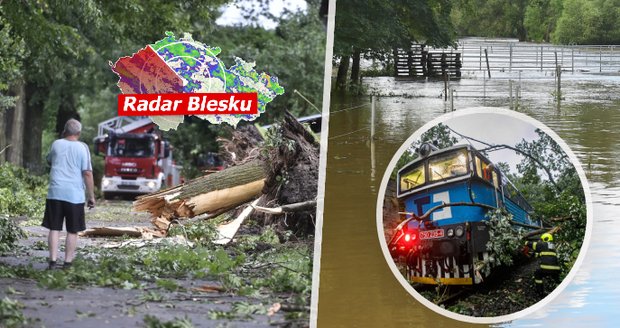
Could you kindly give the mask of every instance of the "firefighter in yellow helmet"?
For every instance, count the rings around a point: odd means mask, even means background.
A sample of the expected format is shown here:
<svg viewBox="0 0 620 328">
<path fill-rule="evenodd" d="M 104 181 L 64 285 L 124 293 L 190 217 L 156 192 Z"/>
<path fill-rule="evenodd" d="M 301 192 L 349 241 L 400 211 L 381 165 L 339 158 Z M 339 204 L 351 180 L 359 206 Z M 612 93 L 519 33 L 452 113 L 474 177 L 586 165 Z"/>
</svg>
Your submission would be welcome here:
<svg viewBox="0 0 620 328">
<path fill-rule="evenodd" d="M 536 291 L 540 294 L 544 294 L 543 277 L 551 277 L 556 283 L 559 283 L 560 273 L 560 267 L 559 263 L 553 242 L 553 236 L 549 233 L 544 233 L 541 237 L 541 241 L 530 241 L 526 242 L 526 247 L 534 251 L 535 256 L 539 259 L 539 268 L 535 271 L 534 280 L 536 287 Z"/>
</svg>

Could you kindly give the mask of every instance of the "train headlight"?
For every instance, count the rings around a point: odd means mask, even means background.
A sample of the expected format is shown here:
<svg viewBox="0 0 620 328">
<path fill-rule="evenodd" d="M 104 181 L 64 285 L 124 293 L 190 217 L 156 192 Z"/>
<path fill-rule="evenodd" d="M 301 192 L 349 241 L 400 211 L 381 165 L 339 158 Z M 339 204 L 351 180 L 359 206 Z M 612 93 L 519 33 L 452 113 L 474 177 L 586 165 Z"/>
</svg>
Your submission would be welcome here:
<svg viewBox="0 0 620 328">
<path fill-rule="evenodd" d="M 405 237 L 405 242 L 409 242 L 411 240 L 411 236 L 410 234 L 406 234 Z"/>
<path fill-rule="evenodd" d="M 451 228 L 447 230 L 447 236 L 449 237 L 453 237 L 454 235 L 454 229 Z"/>
<path fill-rule="evenodd" d="M 463 227 L 460 226 L 456 228 L 456 232 L 455 232 L 457 237 L 459 237 L 463 236 L 464 232 L 464 231 Z"/>
<path fill-rule="evenodd" d="M 156 184 L 154 181 L 150 181 L 147 183 L 147 187 L 152 189 L 155 188 Z"/>
<path fill-rule="evenodd" d="M 108 179 L 103 179 L 102 182 L 102 186 L 106 187 L 110 185 L 111 181 Z"/>
</svg>

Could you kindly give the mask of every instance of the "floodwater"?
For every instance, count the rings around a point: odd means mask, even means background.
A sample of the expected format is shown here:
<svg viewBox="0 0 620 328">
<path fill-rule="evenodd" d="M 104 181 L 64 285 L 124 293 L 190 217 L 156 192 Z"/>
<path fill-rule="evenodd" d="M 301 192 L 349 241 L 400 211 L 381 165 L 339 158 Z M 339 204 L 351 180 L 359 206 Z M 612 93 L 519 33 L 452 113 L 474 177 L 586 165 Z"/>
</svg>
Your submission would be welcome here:
<svg viewBox="0 0 620 328">
<path fill-rule="evenodd" d="M 379 185 L 388 164 L 395 152 L 413 132 L 427 122 L 451 109 L 450 102 L 443 102 L 443 82 L 418 82 L 398 80 L 390 77 L 365 78 L 364 84 L 369 93 L 381 95 L 376 98 L 376 143 L 371 157 L 370 128 L 370 96 L 354 97 L 332 93 L 322 240 L 321 268 L 319 292 L 318 323 L 319 327 L 365 327 L 384 326 L 412 327 L 471 326 L 442 316 L 426 308 L 405 291 L 389 270 L 379 246 L 375 214 Z M 501 324 L 506 327 L 560 326 L 566 327 L 615 326 L 616 311 L 620 306 L 620 287 L 615 279 L 620 271 L 620 225 L 620 171 L 620 77 L 564 73 L 562 84 L 563 100 L 558 104 L 554 99 L 554 77 L 528 73 L 519 78 L 515 74 L 496 77 L 486 81 L 480 76 L 467 76 L 460 81 L 452 81 L 451 86 L 455 90 L 454 110 L 480 106 L 510 106 L 509 85 L 519 85 L 521 97 L 518 110 L 540 120 L 563 138 L 580 160 L 588 178 L 593 200 L 594 220 L 592 238 L 586 257 L 571 284 L 549 304 L 536 312 L 514 322 Z"/>
</svg>

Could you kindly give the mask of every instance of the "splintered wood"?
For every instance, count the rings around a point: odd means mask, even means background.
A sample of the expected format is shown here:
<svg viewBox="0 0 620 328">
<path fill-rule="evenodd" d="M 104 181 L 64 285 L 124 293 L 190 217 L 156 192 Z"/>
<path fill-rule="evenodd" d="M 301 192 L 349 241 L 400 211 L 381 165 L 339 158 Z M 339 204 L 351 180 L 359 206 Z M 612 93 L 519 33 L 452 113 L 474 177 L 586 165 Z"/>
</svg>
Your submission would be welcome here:
<svg viewBox="0 0 620 328">
<path fill-rule="evenodd" d="M 158 230 L 152 228 L 142 227 L 94 227 L 79 233 L 80 236 L 89 237 L 111 237 L 125 236 L 143 238 L 147 239 L 151 239 L 154 237 L 162 237 L 164 236 L 162 232 Z"/>
<path fill-rule="evenodd" d="M 233 131 L 231 139 L 220 139 L 222 150 L 229 165 L 233 165 L 227 169 L 191 180 L 182 185 L 139 197 L 133 204 L 133 211 L 145 211 L 151 213 L 153 226 L 165 235 L 171 224 L 178 219 L 189 218 L 204 214 L 206 218 L 217 216 L 260 197 L 230 224 L 221 227 L 220 238 L 216 242 L 226 243 L 232 240 L 241 223 L 252 213 L 254 218 L 266 224 L 279 223 L 283 228 L 306 234 L 313 234 L 318 175 L 319 145 L 312 134 L 287 111 L 281 124 L 273 125 L 268 142 L 261 144 L 262 139 L 254 127 L 250 126 Z M 287 220 L 280 220 L 284 215 Z"/>
<path fill-rule="evenodd" d="M 177 218 L 188 218 L 203 214 L 215 214 L 224 212 L 249 201 L 259 196 L 264 186 L 266 171 L 262 161 L 256 160 L 247 163 L 231 167 L 225 170 L 197 178 L 182 185 L 139 197 L 133 204 L 134 211 L 147 211 L 153 216 L 152 222 L 158 229 L 167 230 L 171 222 Z"/>
</svg>

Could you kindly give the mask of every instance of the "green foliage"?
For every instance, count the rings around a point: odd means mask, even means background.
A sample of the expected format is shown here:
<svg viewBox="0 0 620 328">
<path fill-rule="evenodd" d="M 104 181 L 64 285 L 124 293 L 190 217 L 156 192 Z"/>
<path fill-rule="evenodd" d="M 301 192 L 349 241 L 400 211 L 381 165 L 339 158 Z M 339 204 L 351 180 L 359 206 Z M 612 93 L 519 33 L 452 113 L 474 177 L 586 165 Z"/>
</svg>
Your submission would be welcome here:
<svg viewBox="0 0 620 328">
<path fill-rule="evenodd" d="M 223 319 L 251 319 L 251 315 L 256 314 L 260 314 L 262 315 L 267 314 L 268 309 L 265 305 L 261 304 L 255 304 L 247 302 L 242 301 L 238 302 L 233 302 L 231 311 L 227 311 L 213 310 L 209 311 L 209 318 L 214 320 Z"/>
<path fill-rule="evenodd" d="M 494 259 L 496 265 L 504 265 L 509 266 L 513 264 L 513 258 L 522 246 L 521 239 L 522 237 L 519 231 L 515 230 L 511 223 L 512 215 L 500 209 L 487 212 L 485 224 L 487 225 L 489 233 L 489 240 L 486 245 L 487 249 L 493 254 L 492 258 Z"/>
<path fill-rule="evenodd" d="M 25 49 L 23 40 L 10 38 L 11 30 L 11 25 L 0 15 L 0 40 L 4 40 L 0 45 L 0 113 L 6 109 L 14 105 L 14 97 L 8 96 L 6 93 L 11 83 L 18 79 L 21 73 L 22 65 L 21 59 L 24 55 Z M 3 9 L 0 5 L 0 13 Z"/>
<path fill-rule="evenodd" d="M 525 13 L 524 24 L 527 31 L 527 36 L 528 40 L 540 42 L 550 42 L 552 38 L 552 35 L 556 28 L 557 21 L 562 11 L 562 6 L 563 0 L 530 0 Z"/>
<path fill-rule="evenodd" d="M 453 45 L 456 36 L 452 23 L 449 18 L 453 0 L 402 0 L 396 1 L 374 0 L 370 1 L 355 0 L 336 2 L 336 12 L 334 42 L 334 59 L 340 59 L 336 88 L 347 88 L 347 74 L 350 57 L 353 61 L 353 65 L 350 84 L 352 88 L 347 90 L 353 94 L 359 94 L 364 90 L 359 87 L 358 77 L 355 72 L 359 72 L 359 60 L 361 56 L 374 58 L 387 63 L 395 48 L 409 48 L 412 43 L 422 43 L 434 46 L 445 47 Z"/>
<path fill-rule="evenodd" d="M 175 291 L 179 289 L 180 287 L 175 281 L 168 279 L 157 279 L 156 284 L 159 287 L 169 291 Z"/>
<path fill-rule="evenodd" d="M 189 318 L 175 318 L 170 321 L 163 322 L 155 316 L 150 315 L 146 315 L 143 319 L 144 323 L 147 328 L 193 328 L 194 326 Z"/>
<path fill-rule="evenodd" d="M 234 64 L 234 58 L 239 57 L 256 64 L 255 69 L 278 77 L 280 84 L 287 90 L 267 106 L 267 110 L 256 122 L 263 124 L 269 124 L 280 118 L 286 109 L 298 117 L 315 113 L 315 109 L 298 95 L 295 90 L 304 95 L 311 103 L 320 108 L 322 99 L 324 77 L 325 45 L 326 34 L 318 15 L 318 5 L 309 2 L 307 13 L 296 13 L 278 19 L 278 27 L 274 30 L 268 30 L 258 27 L 246 26 L 220 27 L 206 31 L 197 31 L 193 37 L 206 43 L 223 48 L 219 58 L 228 66 Z M 175 147 L 175 155 L 182 163 L 185 176 L 191 178 L 201 173 L 196 170 L 195 159 L 201 154 L 218 151 L 217 137 L 228 137 L 226 127 L 217 126 L 194 117 L 187 117 L 177 130 L 164 133 Z"/>
<path fill-rule="evenodd" d="M 264 298 L 266 293 L 287 295 L 288 302 L 305 306 L 309 302 L 311 290 L 312 250 L 311 244 L 281 243 L 274 229 L 268 228 L 258 235 L 243 235 L 238 237 L 238 242 L 225 248 L 214 245 L 191 248 L 163 243 L 156 246 L 138 248 L 134 247 L 126 247 L 119 249 L 110 249 L 87 247 L 80 249 L 80 256 L 75 260 L 71 269 L 44 271 L 36 270 L 31 266 L 10 266 L 0 265 L 0 277 L 7 278 L 17 277 L 35 279 L 41 287 L 52 289 L 65 289 L 84 285 L 133 289 L 141 288 L 153 284 L 163 290 L 177 290 L 181 287 L 175 282 L 175 278 L 206 278 L 220 282 L 227 291 L 241 295 Z M 153 291 L 142 296 L 142 300 L 155 301 L 162 301 L 160 293 Z"/>
<path fill-rule="evenodd" d="M 521 40 L 528 40 L 560 43 L 561 44 L 617 44 L 620 40 L 620 1 L 616 0 L 520 0 L 516 1 L 484 0 L 456 0 L 451 15 L 454 24 L 460 36 L 509 37 L 515 37 Z"/>
<path fill-rule="evenodd" d="M 451 14 L 452 19 L 459 35 L 464 36 L 505 37 L 516 37 L 524 41 L 526 34 L 524 23 L 525 13 L 528 0 L 507 1 L 497 0 L 463 0 L 459 1 L 455 1 L 454 9 Z"/>
<path fill-rule="evenodd" d="M 17 216 L 24 215 L 32 217 L 41 217 L 44 211 L 47 188 L 47 176 L 40 177 L 31 175 L 27 170 L 15 166 L 8 163 L 0 164 L 0 214 L 6 214 L 12 216 Z"/>
<path fill-rule="evenodd" d="M 173 236 L 178 235 L 183 236 L 189 240 L 201 246 L 206 246 L 210 245 L 211 241 L 215 239 L 218 235 L 217 224 L 215 220 L 202 220 L 190 224 L 182 225 L 173 225 L 170 229 L 168 233 L 169 236 Z"/>
<path fill-rule="evenodd" d="M 193 116 L 186 116 L 183 123 L 175 130 L 168 131 L 164 133 L 164 137 L 169 139 L 174 148 L 174 157 L 183 167 L 183 175 L 188 179 L 194 178 L 203 174 L 198 166 L 196 162 L 200 155 L 210 152 L 218 152 L 217 137 L 224 136 L 226 131 L 220 126 L 211 124 L 206 121 Z"/>
<path fill-rule="evenodd" d="M 548 226 L 554 226 L 558 228 L 554 236 L 554 240 L 564 275 L 569 271 L 577 257 L 582 244 L 585 233 L 586 219 L 586 208 L 584 191 L 575 168 L 568 157 L 557 143 L 544 132 L 537 130 L 539 138 L 530 142 L 522 141 L 516 147 L 527 152 L 540 161 L 550 170 L 555 181 L 555 185 L 553 185 L 535 162 L 528 158 L 524 158 L 517 166 L 520 176 L 513 176 L 511 179 L 533 206 L 535 211 L 535 217 L 541 218 Z"/>
<path fill-rule="evenodd" d="M 28 320 L 25 317 L 22 312 L 24 305 L 17 301 L 12 300 L 5 296 L 5 298 L 0 301 L 0 321 L 3 327 L 11 328 L 14 327 L 21 327 L 24 325 L 28 324 Z"/>
<path fill-rule="evenodd" d="M 569 44 L 617 44 L 620 40 L 620 1 L 616 0 L 565 0 L 562 13 L 558 21 L 556 31 L 554 35 L 554 41 L 558 43 Z"/>
<path fill-rule="evenodd" d="M 292 151 L 295 149 L 295 141 L 291 139 L 282 137 L 282 132 L 278 125 L 275 125 L 266 130 L 264 138 L 265 139 L 261 148 L 262 156 L 269 158 L 268 153 L 272 151 L 277 151 L 283 145 L 287 150 Z"/>
<path fill-rule="evenodd" d="M 148 43 L 161 38 L 165 31 L 170 30 L 176 33 L 186 32 L 209 31 L 220 7 L 226 0 L 203 1 L 193 0 L 179 2 L 156 0 L 100 1 L 69 1 L 44 0 L 32 2 L 3 2 L 0 19 L 10 22 L 9 37 L 2 40 L 24 43 L 23 55 L 16 47 L 14 54 L 22 67 L 19 76 L 7 80 L 9 85 L 20 79 L 25 81 L 28 95 L 26 122 L 31 129 L 24 154 L 29 166 L 40 170 L 42 166 L 39 155 L 43 130 L 59 132 L 67 118 L 78 116 L 78 106 L 88 107 L 88 115 L 108 111 L 114 107 L 98 106 L 103 102 L 95 101 L 90 105 L 89 100 L 97 100 L 97 93 L 113 90 L 115 96 L 119 92 L 115 86 L 118 77 L 110 71 L 108 62 L 139 49 Z M 113 105 L 113 98 L 107 103 Z"/>
<path fill-rule="evenodd" d="M 27 236 L 22 229 L 18 225 L 14 220 L 5 215 L 0 214 L 0 254 L 5 253 L 14 249 L 17 244 L 18 240 Z"/>
<path fill-rule="evenodd" d="M 342 1 L 336 3 L 338 15 L 336 15 L 334 49 L 334 55 L 339 57 L 350 55 L 359 50 L 381 53 L 391 53 L 394 47 L 409 47 L 412 42 L 424 42 L 430 45 L 441 46 L 451 45 L 455 36 L 449 15 L 453 1 L 441 0 L 414 0 L 386 1 L 382 0 L 364 1 Z"/>
<path fill-rule="evenodd" d="M 140 299 L 146 302 L 163 302 L 166 298 L 161 294 L 156 291 L 150 290 L 140 296 Z"/>
</svg>

